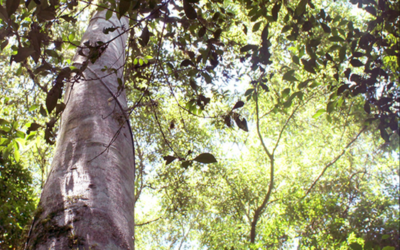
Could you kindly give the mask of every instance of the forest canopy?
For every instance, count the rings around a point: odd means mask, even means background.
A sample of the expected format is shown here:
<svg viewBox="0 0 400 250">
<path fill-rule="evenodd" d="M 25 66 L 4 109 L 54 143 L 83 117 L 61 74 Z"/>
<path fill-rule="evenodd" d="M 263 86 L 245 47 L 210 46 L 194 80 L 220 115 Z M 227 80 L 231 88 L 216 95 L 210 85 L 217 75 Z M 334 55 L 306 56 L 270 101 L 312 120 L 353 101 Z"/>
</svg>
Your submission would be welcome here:
<svg viewBox="0 0 400 250">
<path fill-rule="evenodd" d="M 116 113 L 108 115 L 123 124 L 125 115 L 129 119 L 134 144 L 135 174 L 135 247 L 139 249 L 399 249 L 399 201 L 400 33 L 399 2 L 388 0 L 289 1 L 285 0 L 119 0 L 102 1 L 82 0 L 0 0 L 1 96 L 0 107 L 0 249 L 23 249 L 39 209 L 35 209 L 49 174 L 55 146 L 59 137 L 60 120 L 68 104 L 67 86 L 72 86 L 83 78 L 83 72 L 98 61 L 115 40 L 128 33 L 122 77 L 117 77 L 118 87 L 115 96 L 126 93 L 128 107 L 123 115 Z M 114 37 L 110 40 L 80 40 L 90 20 L 98 11 L 103 11 L 106 20 L 128 18 L 129 25 L 110 24 L 101 31 Z M 104 66 L 101 71 L 108 75 L 116 75 L 122 69 Z M 80 66 L 73 64 L 74 54 L 87 58 Z M 72 237 L 72 247 L 79 241 Z M 108 106 L 115 105 L 111 97 Z"/>
</svg>

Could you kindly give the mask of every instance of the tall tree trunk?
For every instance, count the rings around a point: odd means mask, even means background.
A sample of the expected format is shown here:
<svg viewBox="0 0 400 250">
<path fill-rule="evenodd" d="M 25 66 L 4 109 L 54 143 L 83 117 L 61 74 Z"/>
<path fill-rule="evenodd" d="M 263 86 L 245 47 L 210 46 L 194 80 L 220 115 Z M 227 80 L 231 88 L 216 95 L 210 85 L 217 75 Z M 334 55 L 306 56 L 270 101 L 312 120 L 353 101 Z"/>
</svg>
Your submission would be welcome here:
<svg viewBox="0 0 400 250">
<path fill-rule="evenodd" d="M 134 161 L 132 140 L 129 127 L 124 118 L 120 105 L 126 110 L 126 97 L 124 92 L 117 97 L 119 104 L 114 99 L 111 93 L 116 93 L 119 85 L 118 78 L 123 78 L 123 66 L 125 62 L 125 46 L 127 38 L 126 32 L 112 41 L 94 64 L 90 62 L 83 73 L 84 79 L 68 87 L 63 101 L 67 104 L 62 116 L 60 131 L 50 174 L 44 187 L 36 216 L 27 242 L 26 249 L 134 249 Z M 106 42 L 124 32 L 121 28 L 104 35 L 103 28 L 114 27 L 128 27 L 128 21 L 124 17 L 119 20 L 114 14 L 109 20 L 105 19 L 105 11 L 96 14 L 92 19 L 87 30 L 82 39 L 81 46 L 89 40 L 92 46 L 99 41 Z M 88 59 L 78 53 L 74 59 L 74 65 L 78 66 Z M 101 72 L 104 67 L 117 69 L 117 74 L 111 74 L 107 71 Z"/>
</svg>

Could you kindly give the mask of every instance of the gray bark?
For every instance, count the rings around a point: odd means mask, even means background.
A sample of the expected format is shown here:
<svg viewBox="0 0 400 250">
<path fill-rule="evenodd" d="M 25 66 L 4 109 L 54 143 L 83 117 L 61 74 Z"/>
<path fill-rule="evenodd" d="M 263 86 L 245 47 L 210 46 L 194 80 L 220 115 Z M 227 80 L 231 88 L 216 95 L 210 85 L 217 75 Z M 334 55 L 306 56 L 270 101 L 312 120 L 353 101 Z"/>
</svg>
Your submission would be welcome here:
<svg viewBox="0 0 400 250">
<path fill-rule="evenodd" d="M 62 116 L 56 150 L 49 176 L 42 193 L 41 198 L 27 244 L 27 249 L 129 249 L 134 249 L 134 161 L 132 140 L 129 127 L 125 120 L 124 115 L 110 92 L 116 93 L 118 86 L 118 78 L 122 79 L 125 60 L 125 46 L 127 38 L 126 32 L 110 43 L 99 59 L 94 64 L 90 63 L 83 73 L 84 79 L 68 87 L 63 100 L 67 104 Z M 93 44 L 98 41 L 107 42 L 124 31 L 120 28 L 108 34 L 103 33 L 104 28 L 119 26 L 128 27 L 128 22 L 126 18 L 118 19 L 115 15 L 109 20 L 105 20 L 105 10 L 93 17 L 82 40 L 81 47 L 87 40 Z M 75 65 L 79 65 L 88 59 L 84 56 L 76 55 L 74 59 Z M 124 92 L 117 97 L 122 107 L 126 109 L 126 97 Z M 107 71 L 101 72 L 104 67 L 119 69 L 117 74 L 111 74 Z"/>
</svg>

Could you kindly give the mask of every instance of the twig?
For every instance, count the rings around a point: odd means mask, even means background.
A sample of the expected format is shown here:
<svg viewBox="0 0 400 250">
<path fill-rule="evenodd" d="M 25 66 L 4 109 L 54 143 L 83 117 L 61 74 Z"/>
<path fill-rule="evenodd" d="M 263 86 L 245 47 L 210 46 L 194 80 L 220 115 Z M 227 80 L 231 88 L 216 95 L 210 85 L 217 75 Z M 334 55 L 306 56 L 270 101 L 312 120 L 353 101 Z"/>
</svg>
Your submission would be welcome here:
<svg viewBox="0 0 400 250">
<path fill-rule="evenodd" d="M 273 156 L 279 144 L 281 138 L 286 127 L 293 116 L 297 110 L 301 105 L 302 104 L 298 104 L 294 110 L 292 112 L 288 118 L 280 131 L 276 142 L 274 147 L 272 151 L 272 154 Z"/>
<path fill-rule="evenodd" d="M 142 223 L 136 224 L 134 225 L 136 226 L 143 226 L 157 221 L 161 219 L 163 217 L 159 217 L 159 218 Z"/>
<path fill-rule="evenodd" d="M 314 181 L 307 191 L 306 190 L 306 194 L 299 200 L 303 200 L 310 192 L 314 187 L 319 180 L 324 174 L 328 168 L 338 161 L 345 153 L 348 148 L 354 143 L 365 130 L 367 128 L 366 126 L 361 129 L 361 130 L 356 136 L 356 137 L 351 140 L 345 147 L 339 155 L 337 156 L 327 164 L 319 175 Z"/>
<path fill-rule="evenodd" d="M 41 85 L 38 81 L 36 81 L 35 75 L 28 65 L 26 61 L 25 62 L 24 60 L 23 65 L 27 71 L 30 77 L 36 86 L 37 85 L 43 92 L 47 93 L 47 89 Z"/>
</svg>

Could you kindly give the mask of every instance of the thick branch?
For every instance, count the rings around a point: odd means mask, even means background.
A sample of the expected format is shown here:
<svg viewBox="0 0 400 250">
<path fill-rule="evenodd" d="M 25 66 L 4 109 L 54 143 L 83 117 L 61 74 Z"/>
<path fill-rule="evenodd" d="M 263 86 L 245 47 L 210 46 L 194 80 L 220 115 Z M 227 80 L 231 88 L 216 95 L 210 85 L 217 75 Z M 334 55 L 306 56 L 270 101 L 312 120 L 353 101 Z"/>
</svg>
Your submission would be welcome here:
<svg viewBox="0 0 400 250">
<path fill-rule="evenodd" d="M 270 160 L 270 181 L 267 193 L 261 205 L 256 209 L 251 226 L 250 239 L 251 243 L 255 243 L 256 232 L 256 228 L 258 220 L 270 198 L 272 191 L 274 183 L 274 155 L 270 153 L 265 144 L 261 135 L 260 131 L 260 127 L 259 122 L 260 124 L 258 97 L 258 89 L 256 89 L 256 101 L 255 99 L 256 107 L 256 121 L 257 133 L 264 150 L 268 156 Z"/>
</svg>

